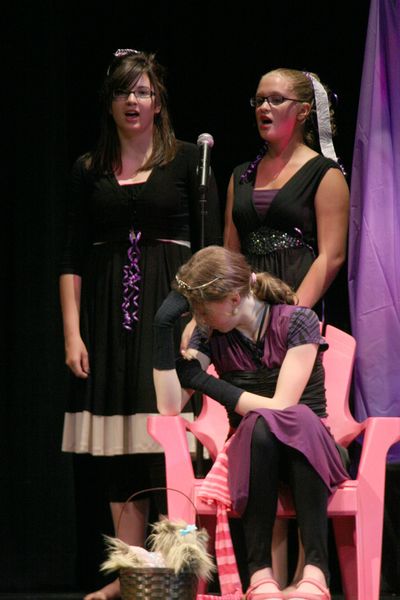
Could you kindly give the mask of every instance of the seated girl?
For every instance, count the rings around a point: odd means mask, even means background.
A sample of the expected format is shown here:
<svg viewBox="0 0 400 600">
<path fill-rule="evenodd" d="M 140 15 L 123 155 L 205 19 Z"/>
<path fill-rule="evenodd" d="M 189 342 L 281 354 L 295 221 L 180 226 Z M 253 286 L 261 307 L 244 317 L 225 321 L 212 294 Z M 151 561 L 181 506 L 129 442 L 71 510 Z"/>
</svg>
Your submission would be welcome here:
<svg viewBox="0 0 400 600">
<path fill-rule="evenodd" d="M 318 317 L 311 309 L 295 306 L 295 295 L 287 285 L 266 273 L 253 274 L 242 254 L 211 246 L 199 251 L 177 272 L 175 287 L 158 311 L 155 321 L 155 341 L 154 379 L 160 413 L 167 415 L 179 414 L 193 390 L 199 390 L 226 406 L 234 433 L 227 450 L 229 465 L 229 485 L 233 508 L 242 518 L 245 535 L 250 576 L 250 585 L 245 597 L 249 600 L 289 598 L 299 600 L 325 600 L 330 599 L 327 542 L 327 498 L 340 482 L 348 478 L 334 440 L 325 425 L 326 405 L 323 367 L 320 354 L 328 347 L 320 333 Z M 271 556 L 271 538 L 277 507 L 278 487 L 281 482 L 287 483 L 292 491 L 305 554 L 303 577 L 295 589 L 283 594 L 274 578 Z M 190 308 L 198 324 L 184 359 L 178 360 L 175 367 L 173 336 L 173 323 Z M 211 377 L 205 371 L 212 362 L 220 378 Z"/>
</svg>

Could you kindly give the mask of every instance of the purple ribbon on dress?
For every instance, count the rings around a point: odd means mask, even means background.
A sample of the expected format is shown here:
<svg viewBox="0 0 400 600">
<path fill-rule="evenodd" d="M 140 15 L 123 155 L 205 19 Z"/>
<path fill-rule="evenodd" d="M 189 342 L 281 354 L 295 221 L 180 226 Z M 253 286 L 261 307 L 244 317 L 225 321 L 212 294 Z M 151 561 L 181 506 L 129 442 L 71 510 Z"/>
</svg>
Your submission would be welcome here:
<svg viewBox="0 0 400 600">
<path fill-rule="evenodd" d="M 239 183 L 241 184 L 249 182 L 259 163 L 267 152 L 268 147 L 267 143 L 265 143 L 256 157 L 249 165 L 245 171 L 241 174 Z"/>
<path fill-rule="evenodd" d="M 140 292 L 139 283 L 141 278 L 139 265 L 140 255 L 139 241 L 141 236 L 141 231 L 136 233 L 132 228 L 129 234 L 130 245 L 127 252 L 127 264 L 124 265 L 122 282 L 123 284 L 123 300 L 122 304 L 123 320 L 122 326 L 128 331 L 132 331 L 134 322 L 138 321 L 139 303 L 139 296 Z"/>
<path fill-rule="evenodd" d="M 302 230 L 300 228 L 294 227 L 294 230 L 299 237 L 307 248 L 310 250 L 315 260 L 316 256 L 315 252 L 312 246 L 305 241 Z"/>
</svg>

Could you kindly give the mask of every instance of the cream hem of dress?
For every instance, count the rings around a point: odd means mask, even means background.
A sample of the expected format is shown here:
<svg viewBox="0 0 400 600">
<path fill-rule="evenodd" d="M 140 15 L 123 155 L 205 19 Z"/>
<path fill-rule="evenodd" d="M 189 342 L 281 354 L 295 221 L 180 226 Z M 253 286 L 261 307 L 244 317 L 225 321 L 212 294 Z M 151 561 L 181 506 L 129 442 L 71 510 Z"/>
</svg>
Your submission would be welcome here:
<svg viewBox="0 0 400 600">
<path fill-rule="evenodd" d="M 148 414 L 102 416 L 94 415 L 87 411 L 73 413 L 65 413 L 62 447 L 63 452 L 84 453 L 89 453 L 96 456 L 107 456 L 142 453 L 163 453 L 162 448 L 147 434 L 147 420 Z M 190 451 L 194 450 L 193 436 L 188 436 Z M 192 421 L 194 416 L 190 413 L 185 413 L 185 418 Z"/>
</svg>

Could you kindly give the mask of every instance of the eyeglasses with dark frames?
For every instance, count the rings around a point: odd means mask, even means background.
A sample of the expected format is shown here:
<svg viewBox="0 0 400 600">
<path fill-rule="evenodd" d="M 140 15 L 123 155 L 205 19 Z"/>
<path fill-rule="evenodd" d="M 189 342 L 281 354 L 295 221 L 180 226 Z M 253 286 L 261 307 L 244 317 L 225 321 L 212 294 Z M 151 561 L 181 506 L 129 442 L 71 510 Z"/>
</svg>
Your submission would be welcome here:
<svg viewBox="0 0 400 600">
<path fill-rule="evenodd" d="M 155 92 L 149 88 L 144 86 L 142 86 L 135 89 L 130 90 L 118 89 L 113 90 L 113 99 L 119 101 L 127 101 L 129 97 L 132 93 L 138 101 L 144 101 L 149 99 L 153 96 L 155 96 Z"/>
<path fill-rule="evenodd" d="M 266 101 L 270 107 L 275 107 L 280 105 L 287 101 L 300 102 L 300 103 L 305 101 L 303 100 L 288 98 L 281 95 L 274 94 L 267 96 L 255 96 L 250 99 L 250 105 L 254 108 L 260 108 Z"/>
</svg>

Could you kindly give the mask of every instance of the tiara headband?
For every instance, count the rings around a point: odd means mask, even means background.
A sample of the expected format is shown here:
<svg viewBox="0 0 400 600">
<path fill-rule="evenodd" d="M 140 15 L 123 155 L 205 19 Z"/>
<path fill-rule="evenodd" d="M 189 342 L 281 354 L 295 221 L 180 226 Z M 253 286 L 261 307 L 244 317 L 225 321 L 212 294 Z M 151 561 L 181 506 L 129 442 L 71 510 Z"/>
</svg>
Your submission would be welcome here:
<svg viewBox="0 0 400 600">
<path fill-rule="evenodd" d="M 222 279 L 221 275 L 217 277 L 204 284 L 197 286 L 191 286 L 182 280 L 178 278 L 176 274 L 175 278 L 177 282 L 179 288 L 180 288 L 186 291 L 191 291 L 203 289 L 207 287 L 216 281 Z"/>
<path fill-rule="evenodd" d="M 134 56 L 142 53 L 141 51 L 134 49 L 117 49 L 113 54 L 114 58 L 118 59 L 123 58 L 127 56 Z M 114 61 L 109 65 L 109 66 L 107 70 L 107 76 L 111 75 L 110 74 L 111 67 Z"/>
<path fill-rule="evenodd" d="M 332 132 L 330 119 L 329 102 L 327 92 L 321 83 L 309 72 L 303 72 L 305 76 L 309 79 L 313 87 L 316 109 L 319 139 L 321 151 L 324 156 L 333 160 L 339 162 L 335 152 L 332 137 Z"/>
<path fill-rule="evenodd" d="M 119 58 L 129 55 L 133 55 L 140 54 L 141 52 L 135 49 L 118 49 L 113 53 L 114 57 Z"/>
</svg>

